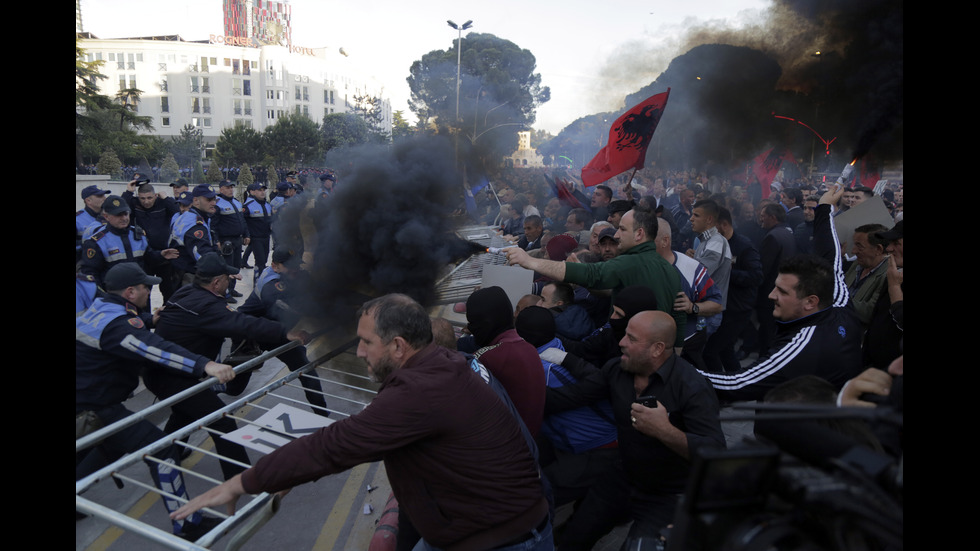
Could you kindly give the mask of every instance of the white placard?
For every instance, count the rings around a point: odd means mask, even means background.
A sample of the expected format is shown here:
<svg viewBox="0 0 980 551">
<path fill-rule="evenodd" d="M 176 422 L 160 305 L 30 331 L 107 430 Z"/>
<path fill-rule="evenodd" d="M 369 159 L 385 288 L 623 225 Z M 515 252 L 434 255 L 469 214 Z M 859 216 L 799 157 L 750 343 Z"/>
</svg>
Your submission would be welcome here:
<svg viewBox="0 0 980 551">
<path fill-rule="evenodd" d="M 511 302 L 511 310 L 515 308 L 518 301 L 524 296 L 532 291 L 533 276 L 534 272 L 518 266 L 486 265 L 483 270 L 482 288 L 497 286 L 503 288 Z"/>
<path fill-rule="evenodd" d="M 284 404 L 278 404 L 254 421 L 255 424 L 248 424 L 221 437 L 227 440 L 248 447 L 263 453 L 269 453 L 287 443 L 298 438 L 312 433 L 321 428 L 332 424 L 334 420 Z"/>
</svg>

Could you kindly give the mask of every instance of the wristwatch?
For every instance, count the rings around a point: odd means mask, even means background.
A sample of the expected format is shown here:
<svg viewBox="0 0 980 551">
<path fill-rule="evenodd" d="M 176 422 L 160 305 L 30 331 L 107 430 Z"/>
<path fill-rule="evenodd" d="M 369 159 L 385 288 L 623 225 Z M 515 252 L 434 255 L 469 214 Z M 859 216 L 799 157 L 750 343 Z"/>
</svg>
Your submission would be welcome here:
<svg viewBox="0 0 980 551">
<path fill-rule="evenodd" d="M 692 303 L 692 314 L 697 315 L 699 314 L 699 307 L 697 303 Z"/>
</svg>

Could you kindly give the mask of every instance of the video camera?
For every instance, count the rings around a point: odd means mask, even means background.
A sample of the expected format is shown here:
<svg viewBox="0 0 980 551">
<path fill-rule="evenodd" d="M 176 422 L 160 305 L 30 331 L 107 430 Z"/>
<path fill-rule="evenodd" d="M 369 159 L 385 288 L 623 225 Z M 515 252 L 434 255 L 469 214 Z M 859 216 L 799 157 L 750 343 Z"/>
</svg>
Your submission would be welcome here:
<svg viewBox="0 0 980 551">
<path fill-rule="evenodd" d="M 903 460 L 872 449 L 825 424 L 827 419 L 868 418 L 902 426 L 901 414 L 890 408 L 841 408 L 820 405 L 752 403 L 743 407 L 758 411 L 752 416 L 723 416 L 723 420 L 754 420 L 758 440 L 725 450 L 702 450 L 694 456 L 688 487 L 678 507 L 673 526 L 666 534 L 666 551 L 858 550 L 887 551 L 903 549 Z"/>
</svg>

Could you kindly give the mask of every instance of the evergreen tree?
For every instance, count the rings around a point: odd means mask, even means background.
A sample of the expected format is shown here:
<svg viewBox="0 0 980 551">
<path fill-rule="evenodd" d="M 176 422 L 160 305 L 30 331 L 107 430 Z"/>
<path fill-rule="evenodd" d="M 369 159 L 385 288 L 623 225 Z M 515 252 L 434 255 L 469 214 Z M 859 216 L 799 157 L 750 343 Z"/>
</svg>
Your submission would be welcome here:
<svg viewBox="0 0 980 551">
<path fill-rule="evenodd" d="M 100 157 L 96 167 L 97 174 L 104 174 L 116 179 L 122 178 L 122 163 L 113 149 L 106 149 Z"/>
</svg>

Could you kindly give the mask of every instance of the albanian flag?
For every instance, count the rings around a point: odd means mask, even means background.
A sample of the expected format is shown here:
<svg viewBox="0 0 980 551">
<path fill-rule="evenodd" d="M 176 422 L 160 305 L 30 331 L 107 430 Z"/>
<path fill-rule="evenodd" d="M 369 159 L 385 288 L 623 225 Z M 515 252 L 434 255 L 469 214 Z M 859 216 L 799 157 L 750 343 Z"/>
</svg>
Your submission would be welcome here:
<svg viewBox="0 0 980 551">
<path fill-rule="evenodd" d="M 762 198 L 767 198 L 770 194 L 770 187 L 776 175 L 781 168 L 784 162 L 796 163 L 791 152 L 785 148 L 778 149 L 773 148 L 756 157 L 753 162 L 752 171 L 754 175 L 758 180 L 761 188 Z"/>
<path fill-rule="evenodd" d="M 608 142 L 582 170 L 581 176 L 584 186 L 595 186 L 632 168 L 643 169 L 647 149 L 665 108 L 670 90 L 666 92 L 652 96 L 626 112 L 615 121 L 610 130 Z"/>
</svg>

